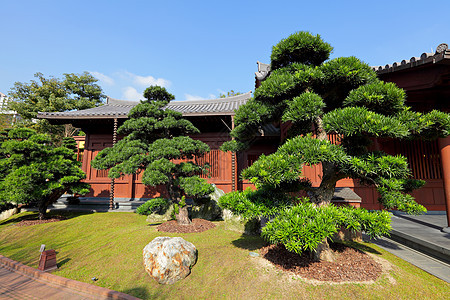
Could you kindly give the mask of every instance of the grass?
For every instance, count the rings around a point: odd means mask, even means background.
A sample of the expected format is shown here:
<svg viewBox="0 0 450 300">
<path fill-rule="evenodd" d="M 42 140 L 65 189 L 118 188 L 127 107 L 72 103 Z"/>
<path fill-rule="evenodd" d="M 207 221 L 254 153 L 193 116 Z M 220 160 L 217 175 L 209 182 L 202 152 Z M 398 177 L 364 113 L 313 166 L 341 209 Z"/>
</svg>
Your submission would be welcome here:
<svg viewBox="0 0 450 300">
<path fill-rule="evenodd" d="M 216 222 L 217 228 L 202 233 L 174 234 L 157 232 L 155 226 L 147 225 L 145 216 L 129 213 L 66 214 L 69 220 L 25 227 L 14 226 L 20 219 L 34 217 L 35 213 L 25 212 L 0 223 L 0 254 L 37 268 L 40 244 L 45 244 L 47 249 L 56 249 L 59 268 L 53 274 L 89 283 L 94 276 L 100 279 L 93 284 L 126 293 L 145 299 L 201 298 L 250 299 L 329 299 L 449 299 L 450 285 L 371 244 L 357 245 L 389 261 L 394 265 L 391 275 L 396 280 L 393 284 L 385 274 L 373 284 L 313 285 L 261 263 L 263 259 L 250 257 L 248 253 L 264 246 L 264 241 L 258 237 L 242 235 L 225 229 L 221 222 Z M 194 244 L 199 252 L 198 261 L 187 278 L 172 285 L 160 285 L 145 272 L 142 261 L 142 248 L 157 236 L 180 236 Z"/>
</svg>

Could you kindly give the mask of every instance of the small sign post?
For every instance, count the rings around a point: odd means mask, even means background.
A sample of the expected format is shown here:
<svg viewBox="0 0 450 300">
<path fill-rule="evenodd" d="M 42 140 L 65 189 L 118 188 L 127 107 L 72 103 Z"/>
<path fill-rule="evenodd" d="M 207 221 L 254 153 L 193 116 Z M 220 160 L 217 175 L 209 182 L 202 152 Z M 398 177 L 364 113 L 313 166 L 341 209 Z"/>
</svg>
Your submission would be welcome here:
<svg viewBox="0 0 450 300">
<path fill-rule="evenodd" d="M 40 256 L 38 269 L 45 272 L 57 269 L 56 256 L 56 251 L 54 250 L 45 250 L 45 246 L 46 245 L 42 244 L 40 250 L 41 254 Z"/>
</svg>

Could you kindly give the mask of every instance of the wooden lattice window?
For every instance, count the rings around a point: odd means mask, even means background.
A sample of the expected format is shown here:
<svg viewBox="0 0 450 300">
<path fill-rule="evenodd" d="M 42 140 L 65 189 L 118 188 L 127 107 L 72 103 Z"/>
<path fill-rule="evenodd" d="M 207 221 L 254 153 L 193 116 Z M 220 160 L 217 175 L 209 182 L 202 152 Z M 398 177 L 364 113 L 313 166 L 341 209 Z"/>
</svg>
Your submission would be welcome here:
<svg viewBox="0 0 450 300">
<path fill-rule="evenodd" d="M 99 178 L 103 178 L 108 177 L 108 173 L 109 169 L 103 169 L 99 170 L 96 170 L 96 177 Z"/>
<path fill-rule="evenodd" d="M 442 179 L 440 164 L 440 158 L 438 145 L 437 141 L 430 141 L 414 140 L 412 141 L 395 141 L 395 147 L 396 153 L 401 154 L 406 157 L 415 179 Z"/>
<path fill-rule="evenodd" d="M 206 174 L 200 174 L 200 177 L 205 178 L 219 178 L 220 176 L 220 159 L 221 151 L 219 150 L 211 150 L 211 151 L 201 156 L 196 158 L 196 160 L 197 164 L 202 165 L 209 164 L 210 168 Z"/>
</svg>

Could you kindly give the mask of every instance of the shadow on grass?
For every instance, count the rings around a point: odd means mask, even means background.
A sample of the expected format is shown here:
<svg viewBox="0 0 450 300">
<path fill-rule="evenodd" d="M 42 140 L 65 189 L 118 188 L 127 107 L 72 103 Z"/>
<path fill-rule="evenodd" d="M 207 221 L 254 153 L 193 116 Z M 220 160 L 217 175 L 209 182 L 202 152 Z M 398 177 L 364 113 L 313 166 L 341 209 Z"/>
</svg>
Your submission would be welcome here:
<svg viewBox="0 0 450 300">
<path fill-rule="evenodd" d="M 154 222 L 156 223 L 151 223 L 147 224 L 147 226 L 152 227 L 161 225 L 161 224 L 165 222 Z"/>
<path fill-rule="evenodd" d="M 38 212 L 30 211 L 26 211 L 12 216 L 6 220 L 0 221 L 0 225 L 13 224 L 28 220 L 37 220 L 38 218 Z M 93 214 L 93 212 L 89 212 L 83 211 L 85 212 L 67 211 L 52 211 L 46 214 L 46 219 L 50 219 L 53 217 L 57 216 L 61 216 L 65 218 L 66 219 L 70 219 L 78 217 L 84 215 Z"/>
<path fill-rule="evenodd" d="M 379 255 L 383 254 L 371 247 L 357 242 L 349 241 L 344 242 L 345 245 L 352 247 L 361 251 L 373 254 Z"/>
<path fill-rule="evenodd" d="M 66 258 L 62 260 L 57 263 L 57 267 L 59 268 L 71 260 L 70 258 Z"/>
<path fill-rule="evenodd" d="M 249 235 L 243 234 L 239 239 L 232 241 L 232 244 L 236 247 L 252 251 L 257 250 L 267 245 L 267 242 L 263 241 L 265 240 L 259 236 Z"/>
<path fill-rule="evenodd" d="M 164 299 L 168 297 L 164 297 L 164 296 L 161 291 L 153 291 L 153 293 L 149 293 L 149 292 L 146 288 L 142 287 L 138 287 L 130 289 L 124 290 L 121 292 L 141 299 Z"/>
</svg>

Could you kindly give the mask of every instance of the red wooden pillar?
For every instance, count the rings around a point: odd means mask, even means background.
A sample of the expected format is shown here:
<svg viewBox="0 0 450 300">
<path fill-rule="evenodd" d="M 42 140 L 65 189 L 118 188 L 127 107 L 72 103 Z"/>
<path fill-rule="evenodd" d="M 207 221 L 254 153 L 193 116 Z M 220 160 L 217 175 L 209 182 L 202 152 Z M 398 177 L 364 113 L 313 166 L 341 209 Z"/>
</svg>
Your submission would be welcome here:
<svg viewBox="0 0 450 300">
<path fill-rule="evenodd" d="M 442 169 L 442 174 L 444 186 L 444 190 L 446 206 L 447 222 L 448 227 L 443 229 L 446 232 L 450 232 L 450 136 L 438 139 L 438 142 L 440 153 Z"/>
<path fill-rule="evenodd" d="M 231 165 L 232 173 L 232 191 L 236 191 L 237 189 L 237 175 L 236 156 L 236 152 L 233 152 L 231 153 L 232 157 L 232 167 Z M 231 129 L 233 130 L 235 126 L 234 120 L 234 116 L 231 116 L 232 127 Z"/>
<path fill-rule="evenodd" d="M 113 208 L 115 207 L 114 200 L 114 195 L 115 183 L 115 179 L 113 178 L 111 178 L 110 193 L 109 210 L 115 209 Z M 116 145 L 117 135 L 118 119 L 116 118 L 114 118 L 113 123 L 113 135 L 112 146 Z"/>
</svg>

